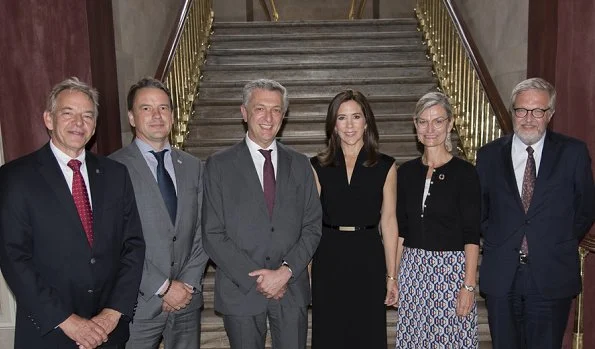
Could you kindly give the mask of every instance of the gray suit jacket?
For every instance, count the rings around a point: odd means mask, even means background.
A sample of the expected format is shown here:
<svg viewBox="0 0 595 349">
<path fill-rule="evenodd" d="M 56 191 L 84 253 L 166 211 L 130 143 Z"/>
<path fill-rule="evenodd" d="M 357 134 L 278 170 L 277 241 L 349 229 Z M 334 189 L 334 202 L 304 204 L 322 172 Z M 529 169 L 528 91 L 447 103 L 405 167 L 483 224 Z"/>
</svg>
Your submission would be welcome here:
<svg viewBox="0 0 595 349">
<path fill-rule="evenodd" d="M 225 315 L 253 315 L 265 312 L 268 300 L 255 289 L 255 277 L 248 276 L 249 272 L 260 269 L 278 269 L 284 259 L 290 266 L 294 274 L 289 282 L 287 292 L 281 300 L 282 306 L 299 307 L 307 306 L 310 301 L 309 277 L 306 269 L 320 241 L 322 212 L 310 164 L 306 157 L 278 143 L 278 158 L 276 182 L 276 195 L 272 218 L 270 218 L 266 206 L 263 191 L 245 140 L 212 156 L 207 160 L 205 172 L 205 197 L 203 209 L 203 239 L 205 250 L 217 266 L 215 290 L 215 309 Z"/>
<path fill-rule="evenodd" d="M 203 165 L 200 160 L 182 151 L 172 148 L 172 157 L 176 180 L 178 202 L 176 224 L 172 224 L 156 181 L 135 142 L 113 153 L 110 158 L 123 163 L 128 169 L 132 181 L 146 244 L 146 253 L 135 318 L 146 319 L 154 318 L 161 312 L 162 300 L 154 294 L 167 278 L 185 282 L 197 288 L 200 292 L 193 296 L 191 304 L 180 312 L 197 310 L 203 304 L 201 288 L 203 274 L 208 258 L 202 247 L 201 220 L 203 185 L 202 181 Z"/>
</svg>

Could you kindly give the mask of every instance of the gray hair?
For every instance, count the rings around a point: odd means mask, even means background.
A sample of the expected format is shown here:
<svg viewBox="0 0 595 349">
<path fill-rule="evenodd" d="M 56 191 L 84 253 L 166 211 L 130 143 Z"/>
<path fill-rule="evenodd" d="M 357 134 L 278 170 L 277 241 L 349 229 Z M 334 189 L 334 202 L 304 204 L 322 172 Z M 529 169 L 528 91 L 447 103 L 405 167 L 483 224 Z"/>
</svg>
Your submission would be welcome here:
<svg viewBox="0 0 595 349">
<path fill-rule="evenodd" d="M 48 98 L 46 105 L 46 111 L 50 113 L 56 112 L 55 111 L 58 95 L 62 92 L 66 90 L 81 92 L 89 97 L 93 103 L 93 109 L 94 117 L 97 118 L 98 114 L 99 99 L 99 95 L 98 91 L 94 88 L 85 83 L 80 81 L 77 77 L 72 77 L 62 81 L 53 87 Z"/>
<path fill-rule="evenodd" d="M 260 89 L 270 91 L 276 91 L 281 93 L 283 102 L 283 113 L 287 112 L 289 102 L 288 97 L 287 91 L 285 87 L 276 81 L 268 79 L 259 79 L 248 82 L 244 87 L 242 95 L 244 107 L 248 108 L 248 104 L 252 96 L 252 92 L 257 89 Z"/>
<path fill-rule="evenodd" d="M 547 81 L 541 78 L 531 78 L 523 81 L 517 84 L 514 88 L 511 94 L 510 107 L 511 114 L 514 112 L 514 104 L 516 99 L 519 94 L 525 91 L 530 90 L 536 90 L 543 91 L 547 92 L 549 96 L 548 110 L 552 115 L 555 111 L 556 99 L 556 91 L 553 85 Z"/>
<path fill-rule="evenodd" d="M 448 120 L 453 120 L 453 114 L 452 107 L 446 95 L 440 92 L 429 92 L 420 98 L 416 105 L 414 118 L 416 119 L 426 110 L 432 107 L 437 105 L 441 106 L 445 110 Z"/>
</svg>

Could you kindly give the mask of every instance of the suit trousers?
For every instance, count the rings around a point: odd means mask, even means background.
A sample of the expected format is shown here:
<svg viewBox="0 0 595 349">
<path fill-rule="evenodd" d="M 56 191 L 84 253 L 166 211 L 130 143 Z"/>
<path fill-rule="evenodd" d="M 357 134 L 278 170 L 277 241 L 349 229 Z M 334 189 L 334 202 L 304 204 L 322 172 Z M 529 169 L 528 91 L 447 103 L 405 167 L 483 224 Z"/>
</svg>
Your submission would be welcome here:
<svg viewBox="0 0 595 349">
<path fill-rule="evenodd" d="M 224 324 L 230 343 L 231 349 L 264 349 L 267 331 L 267 317 L 270 326 L 273 349 L 306 349 L 308 318 L 307 311 L 307 307 L 282 307 L 279 301 L 272 300 L 268 302 L 267 312 L 252 316 L 223 315 Z"/>
<path fill-rule="evenodd" d="M 130 326 L 130 338 L 126 345 L 126 349 L 157 349 L 163 339 L 165 349 L 200 349 L 200 344 L 201 322 L 200 324 L 201 312 L 199 308 L 197 310 L 188 312 L 176 313 L 161 312 L 159 315 L 152 319 L 134 319 Z"/>
<path fill-rule="evenodd" d="M 572 298 L 550 299 L 543 297 L 539 292 L 532 276 L 531 264 L 519 264 L 510 293 L 504 296 L 496 296 L 486 295 L 486 304 L 488 311 L 488 318 L 492 340 L 493 349 L 557 349 L 561 348 L 570 309 Z"/>
</svg>

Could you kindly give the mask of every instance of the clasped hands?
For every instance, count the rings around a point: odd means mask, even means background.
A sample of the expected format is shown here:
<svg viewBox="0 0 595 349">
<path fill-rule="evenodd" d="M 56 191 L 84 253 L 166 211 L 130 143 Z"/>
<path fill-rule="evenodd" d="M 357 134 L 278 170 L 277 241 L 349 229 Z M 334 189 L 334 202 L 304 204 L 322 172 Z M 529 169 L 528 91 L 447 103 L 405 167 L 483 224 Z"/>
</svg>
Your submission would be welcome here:
<svg viewBox="0 0 595 349">
<path fill-rule="evenodd" d="M 90 319 L 86 319 L 75 314 L 72 314 L 58 326 L 64 333 L 78 345 L 79 349 L 93 349 L 108 341 L 108 336 L 116 327 L 122 314 L 113 309 L 105 308 L 98 314 Z"/>
<path fill-rule="evenodd" d="M 186 308 L 186 306 L 190 304 L 194 291 L 193 287 L 185 283 L 176 280 L 172 280 L 170 288 L 167 292 L 163 297 L 162 310 L 166 312 L 174 312 Z"/>
<path fill-rule="evenodd" d="M 253 271 L 248 274 L 250 276 L 256 277 L 257 290 L 268 299 L 280 300 L 284 295 L 287 290 L 287 284 L 292 275 L 291 271 L 286 267 L 282 266 L 275 270 L 265 269 L 261 269 Z"/>
</svg>

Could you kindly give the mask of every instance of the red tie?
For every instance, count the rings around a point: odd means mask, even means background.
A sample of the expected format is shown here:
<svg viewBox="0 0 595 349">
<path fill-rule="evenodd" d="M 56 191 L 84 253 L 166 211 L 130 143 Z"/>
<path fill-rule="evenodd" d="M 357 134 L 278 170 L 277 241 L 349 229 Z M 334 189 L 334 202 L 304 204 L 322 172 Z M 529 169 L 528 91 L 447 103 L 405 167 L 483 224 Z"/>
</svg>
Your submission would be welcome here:
<svg viewBox="0 0 595 349">
<path fill-rule="evenodd" d="M 265 158 L 265 162 L 263 168 L 263 188 L 265 199 L 270 217 L 272 217 L 273 210 L 275 198 L 275 179 L 274 168 L 272 162 L 271 154 L 272 150 L 266 150 L 260 149 L 259 151 Z"/>
<path fill-rule="evenodd" d="M 73 170 L 72 195 L 88 241 L 89 244 L 92 248 L 94 239 L 93 228 L 93 218 L 89 198 L 83 177 L 80 171 L 81 161 L 74 159 L 69 161 L 67 165 Z"/>
</svg>

